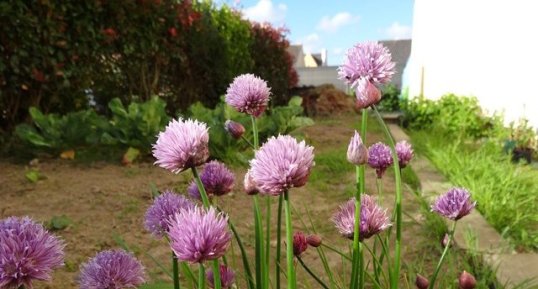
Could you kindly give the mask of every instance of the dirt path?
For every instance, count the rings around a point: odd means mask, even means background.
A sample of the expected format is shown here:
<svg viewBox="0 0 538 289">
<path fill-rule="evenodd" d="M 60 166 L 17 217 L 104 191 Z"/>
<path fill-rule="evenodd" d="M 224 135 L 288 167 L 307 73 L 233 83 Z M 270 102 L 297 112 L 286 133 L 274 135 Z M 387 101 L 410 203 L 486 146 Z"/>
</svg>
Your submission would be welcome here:
<svg viewBox="0 0 538 289">
<path fill-rule="evenodd" d="M 168 280 L 151 260 L 149 254 L 160 260 L 168 260 L 170 251 L 164 241 L 155 240 L 143 229 L 143 219 L 145 211 L 151 202 L 149 185 L 153 181 L 159 189 L 174 188 L 183 193 L 190 177 L 188 173 L 173 175 L 148 163 L 137 164 L 129 168 L 107 163 L 80 165 L 58 160 L 43 162 L 37 166 L 45 179 L 32 184 L 24 178 L 26 167 L 0 160 L 0 217 L 28 215 L 41 222 L 47 222 L 54 216 L 66 215 L 73 222 L 67 229 L 56 232 L 67 244 L 66 266 L 55 272 L 53 282 L 49 284 L 40 283 L 34 288 L 75 288 L 79 265 L 100 250 L 119 247 L 119 240 L 123 239 L 147 267 L 151 280 Z M 340 204 L 347 200 L 354 186 L 354 173 L 353 168 L 328 181 L 320 177 L 301 188 L 292 190 L 291 197 L 298 214 L 306 218 L 306 207 L 310 211 L 317 229 L 326 242 L 345 248 L 349 241 L 338 235 L 329 219 Z M 304 130 L 306 140 L 315 147 L 315 152 L 320 158 L 336 150 L 344 153 L 338 156 L 345 159 L 345 151 L 353 131 L 353 124 L 358 122 L 358 115 L 343 115 L 327 120 L 318 120 L 314 126 Z M 236 226 L 244 236 L 247 247 L 251 252 L 253 231 L 251 199 L 240 191 L 244 169 L 236 169 L 237 181 L 236 192 L 219 200 L 220 205 L 229 213 Z M 414 196 L 406 191 L 404 197 L 404 209 L 415 218 L 420 218 Z M 383 179 L 385 205 L 392 204 L 394 188 L 392 174 Z M 404 237 L 408 244 L 417 243 L 418 228 L 409 218 Z M 314 250 L 305 252 L 304 260 L 313 264 L 314 269 L 321 273 L 321 265 Z M 410 261 L 414 256 L 422 254 L 416 246 L 406 246 L 403 253 Z M 375 172 L 368 170 L 367 192 L 375 192 Z M 331 169 L 341 169 L 319 161 L 317 155 L 316 160 L 320 165 L 313 169 L 329 173 Z M 381 140 L 383 136 L 379 132 L 368 135 L 368 144 Z M 330 254 L 331 264 L 341 270 L 342 265 L 340 259 Z M 276 216 L 277 198 L 272 198 L 272 217 Z M 296 229 L 307 230 L 297 220 Z M 304 275 L 300 269 L 299 278 Z"/>
</svg>

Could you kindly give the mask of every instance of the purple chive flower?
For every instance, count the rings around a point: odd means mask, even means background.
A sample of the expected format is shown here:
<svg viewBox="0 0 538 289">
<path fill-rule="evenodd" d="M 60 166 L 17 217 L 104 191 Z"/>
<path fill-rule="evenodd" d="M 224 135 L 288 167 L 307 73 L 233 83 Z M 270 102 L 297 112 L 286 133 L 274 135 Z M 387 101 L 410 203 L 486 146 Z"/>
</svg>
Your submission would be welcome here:
<svg viewBox="0 0 538 289">
<path fill-rule="evenodd" d="M 395 145 L 395 149 L 398 156 L 399 164 L 400 168 L 405 168 L 412 158 L 414 153 L 411 146 L 407 141 L 404 140 L 399 142 Z"/>
<path fill-rule="evenodd" d="M 171 221 L 171 225 L 169 233 L 171 247 L 179 260 L 195 263 L 200 263 L 209 260 L 216 259 L 224 255 L 231 239 L 231 235 L 227 226 L 228 217 L 221 213 L 219 213 L 212 207 L 206 210 L 196 206 L 192 209 L 182 211 L 174 216 Z"/>
<path fill-rule="evenodd" d="M 368 163 L 370 167 L 376 169 L 377 177 L 382 178 L 386 169 L 393 164 L 393 160 L 390 147 L 380 142 L 376 143 L 369 147 L 368 156 Z"/>
<path fill-rule="evenodd" d="M 252 74 L 244 74 L 235 78 L 228 88 L 227 91 L 225 101 L 231 106 L 240 112 L 246 113 L 255 117 L 260 116 L 266 108 L 269 100 L 270 93 L 270 89 L 265 81 L 258 77 Z"/>
<path fill-rule="evenodd" d="M 307 238 L 305 234 L 302 232 L 298 231 L 294 233 L 293 238 L 293 254 L 296 256 L 300 256 L 303 252 L 307 250 L 308 246 Z"/>
<path fill-rule="evenodd" d="M 10 217 L 0 221 L 0 288 L 18 288 L 22 286 L 28 288 L 32 288 L 32 282 L 36 280 L 41 281 L 50 281 L 52 270 L 63 265 L 64 255 L 64 243 L 59 239 L 44 229 L 42 225 L 35 222 L 27 217 L 20 218 L 16 217 Z"/>
<path fill-rule="evenodd" d="M 245 133 L 245 129 L 243 125 L 241 123 L 229 120 L 226 120 L 225 125 L 225 130 L 236 139 L 240 139 L 243 135 Z"/>
<path fill-rule="evenodd" d="M 232 190 L 234 186 L 235 176 L 224 164 L 217 161 L 211 161 L 205 165 L 204 169 L 200 175 L 200 178 L 208 196 L 221 196 L 228 193 Z M 190 196 L 196 199 L 201 199 L 200 193 L 197 186 L 193 180 L 188 188 L 188 192 Z"/>
<path fill-rule="evenodd" d="M 122 250 L 109 250 L 100 252 L 86 263 L 82 265 L 79 281 L 80 289 L 112 289 L 135 288 L 145 282 L 145 273 L 142 265 L 133 255 Z"/>
<path fill-rule="evenodd" d="M 456 221 L 469 214 L 476 204 L 476 202 L 472 202 L 470 194 L 466 189 L 462 188 L 453 188 L 444 194 L 438 197 L 434 203 L 431 207 L 431 210 L 449 219 Z"/>
<path fill-rule="evenodd" d="M 312 167 L 314 163 L 313 147 L 306 145 L 304 141 L 300 142 L 290 136 L 279 135 L 278 137 L 271 137 L 255 154 L 255 158 L 250 161 L 251 169 L 251 175 L 261 192 L 271 195 L 278 195 L 292 187 L 301 187 L 306 183 Z"/>
<path fill-rule="evenodd" d="M 184 120 L 181 118 L 172 120 L 167 126 L 164 131 L 159 133 L 157 141 L 153 146 L 153 155 L 158 160 L 154 163 L 161 167 L 169 170 L 174 173 L 178 173 L 190 168 L 203 164 L 209 156 L 208 142 L 209 138 L 207 125 L 192 119 Z"/>
<path fill-rule="evenodd" d="M 376 86 L 389 83 L 395 71 L 395 64 L 388 49 L 381 44 L 376 42 L 366 42 L 357 44 L 348 50 L 345 57 L 343 65 L 338 68 L 338 72 L 339 78 L 356 90 L 356 94 L 359 107 L 364 108 L 376 103 L 380 100 L 381 94 Z"/>
<path fill-rule="evenodd" d="M 359 236 L 359 240 L 361 241 L 381 232 L 391 226 L 390 220 L 385 210 L 384 210 L 375 203 L 374 198 L 364 193 L 361 198 L 361 206 Z M 345 237 L 353 240 L 354 235 L 355 213 L 355 198 L 352 198 L 344 204 L 340 206 L 340 210 L 334 215 L 332 219 L 340 233 Z"/>
<path fill-rule="evenodd" d="M 244 179 L 244 191 L 249 195 L 254 195 L 259 193 L 259 191 L 256 184 L 252 178 L 250 170 L 245 174 Z"/>
<path fill-rule="evenodd" d="M 232 288 L 232 286 L 235 280 L 235 274 L 232 269 L 226 266 L 221 264 L 219 267 L 221 283 L 221 288 L 223 289 L 227 289 Z M 207 281 L 210 288 L 214 288 L 214 275 L 212 270 L 208 270 L 206 274 Z"/>
<path fill-rule="evenodd" d="M 175 193 L 172 191 L 166 191 L 157 197 L 146 212 L 145 219 L 145 227 L 154 237 L 159 238 L 163 237 L 169 230 L 169 222 L 170 218 L 180 211 L 194 207 L 194 203 L 187 199 L 183 196 Z"/>
<path fill-rule="evenodd" d="M 351 163 L 357 165 L 361 165 L 367 163 L 368 157 L 368 151 L 366 147 L 363 143 L 361 138 L 358 132 L 356 130 L 355 133 L 353 137 L 352 137 L 348 147 L 347 154 L 347 160 Z"/>
</svg>

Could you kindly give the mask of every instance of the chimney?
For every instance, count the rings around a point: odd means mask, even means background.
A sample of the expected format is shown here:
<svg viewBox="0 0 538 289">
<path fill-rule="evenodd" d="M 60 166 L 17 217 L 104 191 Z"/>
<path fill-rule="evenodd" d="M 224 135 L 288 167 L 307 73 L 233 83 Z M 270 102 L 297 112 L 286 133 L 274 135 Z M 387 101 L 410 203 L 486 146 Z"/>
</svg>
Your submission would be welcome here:
<svg viewBox="0 0 538 289">
<path fill-rule="evenodd" d="M 322 65 L 320 66 L 327 66 L 327 48 L 326 50 L 325 48 L 321 50 L 321 55 Z"/>
</svg>

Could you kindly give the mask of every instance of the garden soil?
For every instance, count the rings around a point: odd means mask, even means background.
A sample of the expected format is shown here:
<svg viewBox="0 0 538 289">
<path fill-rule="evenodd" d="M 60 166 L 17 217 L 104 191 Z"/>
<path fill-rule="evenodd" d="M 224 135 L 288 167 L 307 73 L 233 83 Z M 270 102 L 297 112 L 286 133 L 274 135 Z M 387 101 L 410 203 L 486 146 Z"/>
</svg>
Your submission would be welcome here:
<svg viewBox="0 0 538 289">
<path fill-rule="evenodd" d="M 191 176 L 188 172 L 176 175 L 147 163 L 139 163 L 126 167 L 114 162 L 103 163 L 81 164 L 72 161 L 58 160 L 42 160 L 32 168 L 38 169 L 42 178 L 35 183 L 28 181 L 25 176 L 31 165 L 15 164 L 7 160 L 0 160 L 0 218 L 11 216 L 29 216 L 40 222 L 47 223 L 54 217 L 65 216 L 70 222 L 67 228 L 53 232 L 66 241 L 66 255 L 65 266 L 55 271 L 52 283 L 37 282 L 35 288 L 77 288 L 77 277 L 80 265 L 101 250 L 127 247 L 146 265 L 149 280 L 169 282 L 169 278 L 155 264 L 154 259 L 168 267 L 170 263 L 170 251 L 165 240 L 156 240 L 143 228 L 144 214 L 151 202 L 151 183 L 161 190 L 172 188 L 184 193 Z M 316 229 L 326 243 L 346 249 L 350 241 L 339 236 L 330 219 L 340 204 L 350 198 L 343 190 L 354 182 L 354 172 L 351 171 L 323 188 L 317 188 L 308 184 L 304 187 L 292 190 L 290 194 L 295 210 L 295 229 L 311 233 L 308 214 L 312 216 Z M 359 118 L 355 113 L 334 116 L 330 121 L 317 121 L 315 125 L 304 130 L 305 137 L 319 152 L 337 146 L 346 148 L 353 133 L 353 123 L 357 123 Z M 218 200 L 220 206 L 228 213 L 242 235 L 248 251 L 252 254 L 253 242 L 252 199 L 241 191 L 244 169 L 237 169 L 236 174 L 236 187 L 233 193 Z M 414 221 L 421 218 L 413 195 L 405 190 L 404 199 L 404 209 L 408 214 L 404 234 L 405 244 L 417 244 L 420 237 L 418 226 Z M 393 202 L 394 190 L 392 174 L 383 179 L 384 195 L 383 205 L 390 207 Z M 303 260 L 323 276 L 321 263 L 312 247 L 304 253 Z M 327 251 L 331 267 L 348 272 L 338 255 Z M 415 246 L 405 245 L 404 250 L 404 261 L 424 254 Z M 301 288 L 318 288 L 311 278 L 306 278 L 304 270 L 298 269 Z M 234 244 L 229 252 L 229 260 L 236 268 L 240 268 L 240 259 L 231 255 L 239 255 L 238 247 Z M 375 192 L 375 172 L 368 170 L 367 192 Z M 273 223 L 276 223 L 277 198 L 271 198 Z M 381 133 L 368 134 L 368 144 L 382 139 Z M 276 245 L 276 232 L 272 230 L 272 247 Z M 244 288 L 244 281 L 239 273 L 239 288 Z M 261 203 L 266 205 L 266 199 L 262 196 Z"/>
</svg>

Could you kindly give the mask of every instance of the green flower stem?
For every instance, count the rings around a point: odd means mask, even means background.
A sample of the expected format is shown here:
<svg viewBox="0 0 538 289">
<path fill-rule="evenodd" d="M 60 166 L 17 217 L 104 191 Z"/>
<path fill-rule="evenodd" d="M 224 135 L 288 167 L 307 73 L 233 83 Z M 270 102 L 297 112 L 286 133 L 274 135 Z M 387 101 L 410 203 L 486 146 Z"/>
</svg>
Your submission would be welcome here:
<svg viewBox="0 0 538 289">
<path fill-rule="evenodd" d="M 173 269 L 173 273 L 174 289 L 179 289 L 180 287 L 179 275 L 179 271 L 178 260 L 173 252 L 172 253 L 172 259 Z"/>
<path fill-rule="evenodd" d="M 372 105 L 373 108 L 376 114 L 377 118 L 383 129 L 392 151 L 393 164 L 395 177 L 396 193 L 396 239 L 394 259 L 394 265 L 391 282 L 391 289 L 398 289 L 399 276 L 401 259 L 402 223 L 402 194 L 401 177 L 398 157 L 395 150 L 395 143 L 389 130 L 382 118 L 380 114 L 375 105 Z"/>
<path fill-rule="evenodd" d="M 266 196 L 266 232 L 265 239 L 266 237 L 265 250 L 265 262 L 264 262 L 266 269 L 264 272 L 264 288 L 269 288 L 269 271 L 270 249 L 270 240 L 271 218 L 271 200 L 270 196 Z"/>
<path fill-rule="evenodd" d="M 308 274 L 312 276 L 323 288 L 328 289 L 329 289 L 327 285 L 325 285 L 325 284 L 322 280 L 317 277 L 317 275 L 312 272 L 309 268 L 303 261 L 300 257 L 301 256 L 297 256 L 297 259 L 302 266 Z"/>
<path fill-rule="evenodd" d="M 250 146 L 254 149 L 255 148 L 254 144 L 251 143 L 248 139 L 243 136 L 240 137 Z"/>
<path fill-rule="evenodd" d="M 357 289 L 355 288 L 364 289 L 364 281 L 362 277 L 363 266 L 362 257 L 363 254 L 360 242 L 360 226 L 361 196 L 365 191 L 365 165 L 356 166 L 356 179 L 357 189 L 355 193 L 355 221 L 354 226 L 353 249 L 352 274 L 351 273 L 350 289 Z M 367 121 L 368 119 L 366 108 L 362 110 L 361 127 L 361 138 L 364 143 L 366 139 Z"/>
<path fill-rule="evenodd" d="M 264 274 L 265 266 L 264 258 L 263 237 L 263 231 L 259 205 L 258 197 L 259 196 L 255 195 L 253 196 L 254 202 L 255 230 L 255 251 L 256 273 L 256 283 L 258 289 L 265 289 L 263 286 L 264 278 L 265 272 Z"/>
<path fill-rule="evenodd" d="M 205 274 L 205 270 L 202 262 L 201 264 L 200 262 L 199 266 L 199 270 L 198 285 L 198 289 L 205 289 L 205 278 L 206 280 Z M 215 286 L 217 285 L 214 282 Z"/>
<path fill-rule="evenodd" d="M 435 271 L 431 279 L 430 280 L 429 289 L 433 289 L 439 272 L 443 262 L 449 250 L 451 243 L 452 243 L 456 227 L 457 222 L 455 221 L 454 220 L 451 231 L 449 233 L 449 237 L 446 245 L 440 259 Z"/>
<path fill-rule="evenodd" d="M 337 249 L 331 246 L 324 243 L 323 243 L 320 245 L 338 254 L 342 257 L 349 261 L 352 261 L 352 258 L 351 258 L 344 253 Z"/>
<path fill-rule="evenodd" d="M 276 254 L 275 270 L 276 278 L 276 289 L 280 289 L 280 275 L 281 269 L 280 265 L 281 259 L 281 235 L 282 217 L 283 195 L 280 195 L 279 198 L 278 208 L 277 219 L 277 233 Z"/>
<path fill-rule="evenodd" d="M 263 230 L 261 214 L 259 205 L 258 196 L 256 195 L 253 197 L 254 201 L 255 229 L 255 237 L 256 241 L 255 245 L 256 273 L 256 283 L 259 289 L 267 289 L 269 277 L 268 276 L 267 263 L 265 259 L 266 255 L 264 251 L 263 236 Z M 253 146 L 254 150 L 257 150 L 259 146 L 259 142 L 258 129 L 255 116 L 251 115 L 252 128 L 253 136 Z"/>
<path fill-rule="evenodd" d="M 196 281 L 196 277 L 193 273 L 191 269 L 186 263 L 182 262 L 179 263 L 182 269 L 184 274 L 191 283 L 191 287 L 195 288 Z"/>
<path fill-rule="evenodd" d="M 284 193 L 284 200 L 286 228 L 286 244 L 287 266 L 287 275 L 288 285 L 287 289 L 296 289 L 296 280 L 295 269 L 293 259 L 294 259 L 293 248 L 293 230 L 291 220 L 291 215 L 289 195 L 287 189 Z"/>
<path fill-rule="evenodd" d="M 196 167 L 192 166 L 192 172 L 199 191 L 202 199 L 203 204 L 205 208 L 209 208 L 210 206 L 209 197 L 208 199 L 207 193 L 197 171 Z M 214 288 L 217 289 L 221 289 L 221 285 L 220 268 L 218 259 L 214 259 L 213 262 Z M 203 265 L 200 266 L 203 267 Z M 204 287 L 199 287 L 202 288 Z"/>
</svg>

